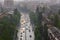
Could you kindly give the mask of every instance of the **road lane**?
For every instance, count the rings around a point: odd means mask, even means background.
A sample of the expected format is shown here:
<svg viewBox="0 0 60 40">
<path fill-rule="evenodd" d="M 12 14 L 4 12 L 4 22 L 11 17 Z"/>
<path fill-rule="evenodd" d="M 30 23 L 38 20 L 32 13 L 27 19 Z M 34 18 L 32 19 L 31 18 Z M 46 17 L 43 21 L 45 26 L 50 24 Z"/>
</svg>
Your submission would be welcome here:
<svg viewBox="0 0 60 40">
<path fill-rule="evenodd" d="M 18 31 L 17 36 L 18 36 L 18 40 L 34 40 L 34 31 L 32 31 L 32 26 L 30 22 L 29 14 L 24 13 L 26 14 L 22 13 L 21 13 L 21 21 L 20 19 L 21 25 L 19 26 L 21 26 Z"/>
</svg>

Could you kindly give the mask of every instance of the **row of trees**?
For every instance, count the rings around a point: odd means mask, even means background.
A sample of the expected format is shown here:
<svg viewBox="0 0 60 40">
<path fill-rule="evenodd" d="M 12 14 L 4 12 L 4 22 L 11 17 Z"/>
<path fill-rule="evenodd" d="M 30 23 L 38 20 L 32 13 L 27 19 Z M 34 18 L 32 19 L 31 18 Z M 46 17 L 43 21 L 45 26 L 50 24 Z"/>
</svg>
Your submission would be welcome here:
<svg viewBox="0 0 60 40">
<path fill-rule="evenodd" d="M 14 33 L 16 30 L 16 25 L 19 23 L 20 19 L 20 14 L 18 10 L 16 9 L 15 9 L 13 14 L 8 16 L 8 15 L 3 17 L 0 21 L 0 40 L 13 40 L 14 34 Z M 9 18 L 9 16 L 10 16 L 10 17 Z"/>
<path fill-rule="evenodd" d="M 42 13 L 44 13 L 45 7 L 41 8 L 43 10 L 38 9 L 41 7 L 37 7 L 36 12 L 37 13 L 32 12 L 29 14 L 30 16 L 31 23 L 35 25 L 34 30 L 35 36 L 35 40 L 48 40 L 48 34 L 47 29 L 48 29 L 45 23 L 44 27 L 43 28 L 42 21 Z"/>
<path fill-rule="evenodd" d="M 48 15 L 48 18 L 52 21 L 54 26 L 58 28 L 60 28 L 60 10 L 59 8 L 58 13 L 54 13 L 50 12 L 51 14 L 52 15 Z M 51 9 L 51 11 L 52 11 L 52 10 Z"/>
<path fill-rule="evenodd" d="M 54 19 L 53 17 L 54 21 L 54 26 L 55 26 L 60 29 L 60 8 L 57 14 L 54 14 Z"/>
<path fill-rule="evenodd" d="M 52 22 L 53 20 L 53 25 L 56 27 L 60 29 L 60 18 L 59 20 L 60 16 L 60 14 L 59 16 L 60 12 L 59 14 L 57 13 L 58 14 L 53 14 L 53 16 L 48 16 L 48 17 Z"/>
<path fill-rule="evenodd" d="M 54 25 L 58 28 L 60 29 L 60 22 L 59 15 L 55 15 L 54 20 Z"/>
</svg>

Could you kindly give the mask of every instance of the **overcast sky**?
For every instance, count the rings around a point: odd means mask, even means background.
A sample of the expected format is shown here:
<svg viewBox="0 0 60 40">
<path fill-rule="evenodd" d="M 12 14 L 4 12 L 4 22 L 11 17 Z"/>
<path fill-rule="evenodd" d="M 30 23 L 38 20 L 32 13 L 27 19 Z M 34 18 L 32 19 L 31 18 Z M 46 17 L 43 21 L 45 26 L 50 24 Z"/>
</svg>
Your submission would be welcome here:
<svg viewBox="0 0 60 40">
<path fill-rule="evenodd" d="M 13 0 L 16 1 L 24 1 L 22 0 Z M 4 1 L 2 0 L 0 0 L 0 1 Z"/>
<path fill-rule="evenodd" d="M 24 0 L 14 0 L 14 1 L 24 1 Z M 0 1 L 3 1 L 3 0 L 0 0 Z M 34 0 L 34 1 L 37 1 L 37 0 Z M 46 1 L 46 0 L 43 0 L 43 1 Z M 39 0 L 42 1 L 42 0 Z M 31 1 L 29 0 L 29 1 Z M 48 1 L 48 0 L 47 1 Z"/>
<path fill-rule="evenodd" d="M 45 1 L 50 1 L 50 0 L 33 0 L 33 1 L 42 1 L 45 2 Z M 14 0 L 14 1 L 24 1 L 24 0 Z M 3 0 L 0 0 L 1 3 Z M 31 0 L 28 0 L 31 1 Z M 25 0 L 26 1 L 26 0 Z"/>
<path fill-rule="evenodd" d="M 59 0 L 39 0 L 41 2 L 43 1 L 43 2 L 52 2 L 52 1 L 59 2 Z M 14 1 L 24 1 L 24 0 L 14 0 Z M 1 3 L 3 0 L 0 0 Z M 38 0 L 34 0 L 34 1 L 38 1 Z M 26 1 L 26 0 L 25 0 Z M 30 0 L 29 0 L 30 1 Z"/>
<path fill-rule="evenodd" d="M 51 1 L 49 0 L 39 0 L 42 1 Z M 25 1 L 23 0 L 14 0 L 17 1 Z M 2 0 L 0 0 L 0 1 L 4 1 Z M 38 0 L 33 0 L 36 1 Z M 30 1 L 31 0 L 29 0 L 29 1 Z"/>
</svg>

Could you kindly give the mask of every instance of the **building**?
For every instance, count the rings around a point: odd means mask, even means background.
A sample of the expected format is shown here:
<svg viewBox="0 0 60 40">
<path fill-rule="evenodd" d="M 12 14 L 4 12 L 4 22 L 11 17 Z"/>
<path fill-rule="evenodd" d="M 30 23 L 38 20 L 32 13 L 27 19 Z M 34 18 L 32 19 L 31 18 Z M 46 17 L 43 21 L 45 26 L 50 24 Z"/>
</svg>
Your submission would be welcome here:
<svg viewBox="0 0 60 40">
<path fill-rule="evenodd" d="M 57 1 L 59 0 L 50 0 L 50 3 L 53 4 L 57 4 Z"/>
<path fill-rule="evenodd" d="M 0 13 L 2 9 L 2 3 L 0 1 Z"/>
<path fill-rule="evenodd" d="M 4 0 L 4 8 L 9 9 L 13 9 L 14 7 L 14 1 L 12 0 Z"/>
<path fill-rule="evenodd" d="M 0 7 L 2 7 L 2 3 L 0 1 Z"/>
</svg>

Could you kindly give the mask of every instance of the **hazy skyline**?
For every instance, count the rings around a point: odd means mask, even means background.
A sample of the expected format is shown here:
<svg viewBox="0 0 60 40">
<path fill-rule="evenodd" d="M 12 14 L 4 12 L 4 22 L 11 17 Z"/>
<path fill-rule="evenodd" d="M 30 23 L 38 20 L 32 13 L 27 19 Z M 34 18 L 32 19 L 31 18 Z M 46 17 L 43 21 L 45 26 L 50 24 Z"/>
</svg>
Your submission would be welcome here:
<svg viewBox="0 0 60 40">
<path fill-rule="evenodd" d="M 50 0 L 27 0 L 30 1 L 34 1 L 45 2 L 50 2 Z M 28 1 L 26 0 L 13 0 L 16 1 Z M 3 2 L 5 0 L 0 0 L 0 2 Z"/>
<path fill-rule="evenodd" d="M 22 0 L 13 0 L 16 1 L 24 1 Z M 0 0 L 0 1 L 4 1 L 2 0 Z M 38 0 L 33 0 L 36 1 Z M 29 0 L 29 1 L 30 1 L 31 0 Z M 42 0 L 40 0 L 40 1 L 41 1 Z"/>
<path fill-rule="evenodd" d="M 27 0 L 30 1 L 34 1 L 45 2 L 51 2 L 54 3 L 52 2 L 56 3 L 60 3 L 60 0 Z M 28 1 L 26 0 L 13 0 L 16 1 Z M 5 0 L 0 0 L 0 2 L 3 2 Z"/>
<path fill-rule="evenodd" d="M 60 1 L 58 0 L 33 0 L 34 1 Z M 28 1 L 26 0 L 13 0 L 16 1 Z M 0 0 L 0 1 L 4 1 L 5 0 Z M 33 1 L 31 0 L 29 0 L 29 1 Z"/>
</svg>

